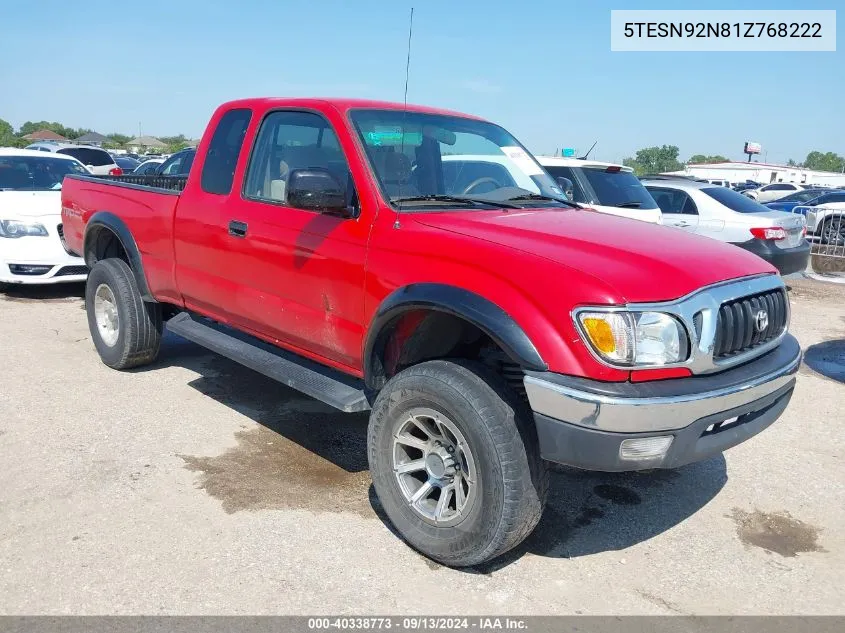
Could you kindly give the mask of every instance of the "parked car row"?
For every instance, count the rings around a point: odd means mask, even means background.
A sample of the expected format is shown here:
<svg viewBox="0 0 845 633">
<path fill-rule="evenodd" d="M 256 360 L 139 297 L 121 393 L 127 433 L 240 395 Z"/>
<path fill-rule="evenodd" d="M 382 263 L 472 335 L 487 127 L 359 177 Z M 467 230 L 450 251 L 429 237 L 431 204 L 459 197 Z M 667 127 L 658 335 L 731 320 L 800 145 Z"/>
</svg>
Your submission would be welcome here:
<svg viewBox="0 0 845 633">
<path fill-rule="evenodd" d="M 52 141 L 44 141 L 28 145 L 25 149 L 71 156 L 77 159 L 94 175 L 121 175 L 123 170 L 108 152 L 100 148 L 94 146 Z"/>
<path fill-rule="evenodd" d="M 84 281 L 89 271 L 83 259 L 68 250 L 64 241 L 61 213 L 61 188 L 64 177 L 69 174 L 85 175 L 91 173 L 78 159 L 64 152 L 52 152 L 46 155 L 43 150 L 0 148 L 0 285 L 33 283 L 46 284 Z"/>
<path fill-rule="evenodd" d="M 808 263 L 810 247 L 804 236 L 806 222 L 803 216 L 771 209 L 735 191 L 722 186 L 674 178 L 657 178 L 644 181 L 645 187 L 654 198 L 661 210 L 664 223 L 688 232 L 695 233 L 730 243 L 752 252 L 775 266 L 784 275 L 804 270 Z"/>
</svg>

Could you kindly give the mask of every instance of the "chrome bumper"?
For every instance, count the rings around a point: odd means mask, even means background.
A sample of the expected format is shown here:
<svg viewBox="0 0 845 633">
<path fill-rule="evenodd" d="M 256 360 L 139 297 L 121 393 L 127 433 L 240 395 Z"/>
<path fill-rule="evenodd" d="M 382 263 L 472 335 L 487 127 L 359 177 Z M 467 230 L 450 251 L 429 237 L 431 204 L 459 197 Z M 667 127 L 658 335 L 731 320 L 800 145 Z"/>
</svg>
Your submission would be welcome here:
<svg viewBox="0 0 845 633">
<path fill-rule="evenodd" d="M 657 383 L 628 383 L 614 395 L 600 383 L 575 380 L 569 383 L 544 379 L 538 374 L 527 375 L 524 380 L 527 396 L 533 412 L 584 427 L 612 432 L 649 432 L 681 429 L 701 418 L 723 411 L 739 407 L 764 397 L 793 382 L 802 358 L 800 347 L 794 337 L 788 334 L 777 350 L 770 353 L 778 356 L 774 359 L 760 358 L 742 367 L 727 371 L 720 375 L 679 379 Z M 766 360 L 775 360 L 774 366 L 764 373 L 748 371 L 748 367 Z M 639 391 L 643 394 L 671 386 L 665 383 L 681 383 L 673 396 L 671 388 L 663 389 L 666 395 L 632 395 Z M 686 381 L 692 389 L 695 383 L 710 384 L 714 388 L 697 391 L 685 391 L 683 385 Z M 580 382 L 590 382 L 595 389 L 580 388 Z"/>
<path fill-rule="evenodd" d="M 720 373 L 644 383 L 603 383 L 575 377 L 529 372 L 524 379 L 527 396 L 534 414 L 542 456 L 548 460 L 596 470 L 635 470 L 645 468 L 672 468 L 716 454 L 747 439 L 773 423 L 785 409 L 792 394 L 802 356 L 799 343 L 788 334 L 776 349 L 746 364 Z M 626 457 L 625 444 L 660 436 L 666 442 L 667 450 L 646 459 Z"/>
</svg>

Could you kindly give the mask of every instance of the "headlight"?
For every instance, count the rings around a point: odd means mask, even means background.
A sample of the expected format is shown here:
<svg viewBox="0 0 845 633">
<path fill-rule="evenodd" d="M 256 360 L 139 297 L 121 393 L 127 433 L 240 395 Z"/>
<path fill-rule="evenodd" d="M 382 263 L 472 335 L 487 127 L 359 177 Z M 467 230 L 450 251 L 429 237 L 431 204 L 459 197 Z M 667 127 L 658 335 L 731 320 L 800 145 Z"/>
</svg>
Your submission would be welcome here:
<svg viewBox="0 0 845 633">
<path fill-rule="evenodd" d="M 629 366 L 659 366 L 685 361 L 689 353 L 689 341 L 685 328 L 676 318 L 668 314 L 657 312 L 596 311 L 583 311 L 576 314 L 582 336 L 599 356 L 611 364 Z"/>
<path fill-rule="evenodd" d="M 14 220 L 0 220 L 0 237 L 13 238 L 18 238 L 26 236 L 48 236 L 48 232 L 43 225 L 36 223 L 32 223 Z"/>
</svg>

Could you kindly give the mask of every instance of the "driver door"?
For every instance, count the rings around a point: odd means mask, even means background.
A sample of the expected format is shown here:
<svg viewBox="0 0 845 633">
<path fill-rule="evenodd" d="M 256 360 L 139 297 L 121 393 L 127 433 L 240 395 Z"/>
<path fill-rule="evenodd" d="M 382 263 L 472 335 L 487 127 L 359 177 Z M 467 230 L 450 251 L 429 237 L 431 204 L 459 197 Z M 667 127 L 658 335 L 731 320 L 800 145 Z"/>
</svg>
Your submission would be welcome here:
<svg viewBox="0 0 845 633">
<path fill-rule="evenodd" d="M 315 169 L 328 171 L 347 192 L 351 206 L 356 206 L 355 191 L 346 156 L 330 123 L 317 112 L 277 110 L 266 115 L 261 123 L 246 169 L 239 199 L 230 201 L 227 234 L 218 237 L 226 242 L 225 261 L 219 269 L 228 286 L 238 289 L 230 310 L 239 326 L 261 336 L 282 342 L 288 348 L 309 352 L 344 366 L 354 368 L 360 365 L 361 343 L 364 337 L 363 296 L 368 225 L 351 218 L 294 207 L 288 199 L 289 176 L 296 169 Z"/>
</svg>

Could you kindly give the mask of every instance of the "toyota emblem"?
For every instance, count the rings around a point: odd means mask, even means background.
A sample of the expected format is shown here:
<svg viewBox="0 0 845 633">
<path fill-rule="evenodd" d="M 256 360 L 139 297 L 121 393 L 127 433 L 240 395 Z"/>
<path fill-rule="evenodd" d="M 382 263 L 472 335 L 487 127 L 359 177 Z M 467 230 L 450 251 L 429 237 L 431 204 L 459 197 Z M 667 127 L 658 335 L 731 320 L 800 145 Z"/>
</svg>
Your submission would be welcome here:
<svg viewBox="0 0 845 633">
<path fill-rule="evenodd" d="M 755 316 L 755 324 L 757 332 L 761 333 L 765 331 L 769 324 L 769 319 L 768 314 L 766 310 L 759 310 Z"/>
</svg>

